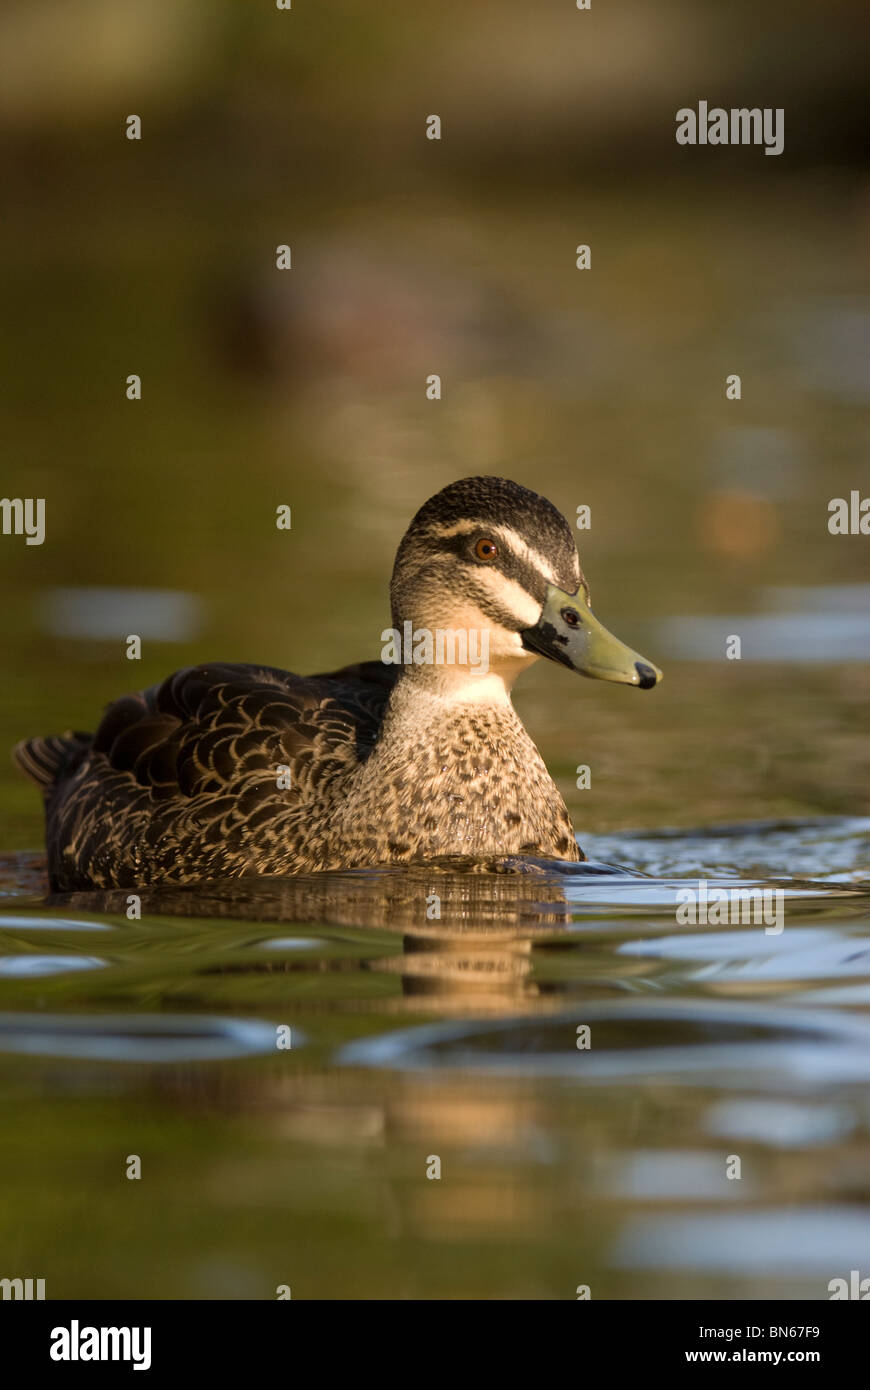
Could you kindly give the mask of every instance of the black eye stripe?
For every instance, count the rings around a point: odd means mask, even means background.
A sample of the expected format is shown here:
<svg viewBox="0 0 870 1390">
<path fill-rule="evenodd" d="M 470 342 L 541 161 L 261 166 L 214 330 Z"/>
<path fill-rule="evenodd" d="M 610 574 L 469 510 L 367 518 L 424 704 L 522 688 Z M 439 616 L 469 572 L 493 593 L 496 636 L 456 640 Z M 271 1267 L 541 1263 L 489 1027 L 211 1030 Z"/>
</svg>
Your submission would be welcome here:
<svg viewBox="0 0 870 1390">
<path fill-rule="evenodd" d="M 496 570 L 518 583 L 539 602 L 543 603 L 549 579 L 538 571 L 527 561 L 517 556 L 500 537 L 482 528 L 449 537 L 427 537 L 429 547 L 454 555 L 474 568 Z M 474 548 L 479 540 L 492 540 L 498 548 L 498 555 L 492 560 L 481 560 L 474 554 Z"/>
</svg>

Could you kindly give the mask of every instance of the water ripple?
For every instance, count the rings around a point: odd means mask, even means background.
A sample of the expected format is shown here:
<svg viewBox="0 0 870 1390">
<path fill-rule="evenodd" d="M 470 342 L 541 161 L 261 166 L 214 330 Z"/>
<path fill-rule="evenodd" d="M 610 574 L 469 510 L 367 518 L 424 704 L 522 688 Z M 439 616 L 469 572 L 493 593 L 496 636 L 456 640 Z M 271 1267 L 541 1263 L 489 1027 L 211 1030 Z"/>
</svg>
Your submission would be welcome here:
<svg viewBox="0 0 870 1390">
<path fill-rule="evenodd" d="M 19 1012 L 0 1014 L 0 1052 L 108 1061 L 137 1062 L 209 1061 L 275 1051 L 276 1046 L 276 1026 L 265 1023 L 227 1018 L 161 1014 L 68 1016 Z M 304 1041 L 294 1028 L 293 1046 Z"/>
<path fill-rule="evenodd" d="M 629 1081 L 651 1076 L 698 1085 L 724 1085 L 754 1088 L 773 1081 L 803 1084 L 870 1080 L 870 1018 L 836 1013 L 702 1000 L 677 1001 L 652 999 L 589 1004 L 561 1014 L 481 1023 L 431 1025 L 360 1040 L 341 1049 L 337 1060 L 349 1065 L 410 1070 L 452 1069 L 517 1077 L 556 1077 L 582 1083 Z M 591 1048 L 577 1049 L 576 1028 L 585 1024 L 591 1028 Z"/>
<path fill-rule="evenodd" d="M 36 955 L 20 954 L 0 958 L 0 976 L 10 978 L 32 978 L 100 968 L 107 966 L 107 962 L 96 957 L 53 955 Z"/>
</svg>

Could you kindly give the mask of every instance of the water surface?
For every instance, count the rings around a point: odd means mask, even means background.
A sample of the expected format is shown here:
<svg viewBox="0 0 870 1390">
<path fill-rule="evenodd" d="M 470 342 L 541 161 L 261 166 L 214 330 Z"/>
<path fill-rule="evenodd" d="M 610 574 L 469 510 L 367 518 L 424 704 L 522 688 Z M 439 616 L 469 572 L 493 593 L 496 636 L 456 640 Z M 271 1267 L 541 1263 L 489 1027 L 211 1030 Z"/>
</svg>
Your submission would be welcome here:
<svg viewBox="0 0 870 1390">
<path fill-rule="evenodd" d="M 0 1076 L 11 1124 L 3 1146 L 0 1221 L 6 1263 L 47 1280 L 48 1297 L 270 1298 L 286 1283 L 296 1298 L 570 1298 L 586 1283 L 595 1298 L 826 1298 L 828 1280 L 867 1267 L 870 1092 L 870 820 L 819 819 L 586 839 L 592 866 L 532 864 L 526 874 L 459 873 L 454 866 L 228 882 L 142 894 L 142 920 L 127 920 L 127 893 L 44 897 L 40 856 L 25 853 L 3 859 L 0 922 Z M 712 885 L 781 888 L 785 930 L 775 936 L 754 925 L 678 926 L 675 894 L 702 876 Z M 129 1154 L 142 1157 L 141 1181 L 124 1177 Z M 577 1049 L 580 1026 L 591 1029 L 589 1049 Z M 292 1046 L 275 1045 L 282 1026 Z"/>
</svg>

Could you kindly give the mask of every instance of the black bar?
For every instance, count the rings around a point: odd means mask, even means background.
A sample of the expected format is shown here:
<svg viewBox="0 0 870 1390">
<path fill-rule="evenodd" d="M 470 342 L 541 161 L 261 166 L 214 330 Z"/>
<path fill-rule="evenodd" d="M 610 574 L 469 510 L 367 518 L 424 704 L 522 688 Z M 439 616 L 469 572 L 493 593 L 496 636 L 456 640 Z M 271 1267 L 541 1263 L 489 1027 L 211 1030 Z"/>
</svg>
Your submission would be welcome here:
<svg viewBox="0 0 870 1390">
<path fill-rule="evenodd" d="M 780 1369 L 803 1365 L 825 1374 L 853 1367 L 866 1348 L 870 1319 L 860 1306 L 825 1301 L 641 1302 L 584 1302 L 560 1313 L 541 1301 L 504 1306 L 502 1302 L 388 1303 L 385 1310 L 374 1301 L 284 1301 L 0 1302 L 0 1328 L 5 1366 L 15 1363 L 19 1376 L 37 1370 L 59 1380 L 80 1375 L 136 1375 L 134 1357 L 142 1363 L 140 1374 L 162 1378 L 168 1372 L 261 1375 L 274 1368 L 311 1380 L 312 1359 L 331 1380 L 344 1360 L 367 1378 L 390 1366 L 382 1363 L 411 1339 L 419 1339 L 421 1365 L 416 1367 L 401 1355 L 408 1375 L 425 1368 L 428 1379 L 441 1363 L 453 1375 L 467 1354 L 487 1365 L 488 1378 L 502 1360 L 515 1372 L 518 1339 L 537 1360 L 551 1349 L 560 1364 L 570 1352 L 579 1372 L 603 1361 L 612 1377 L 633 1370 L 669 1372 L 681 1366 L 701 1374 L 713 1366 L 737 1371 L 763 1366 Z M 128 1360 L 53 1359 L 51 1352 L 113 1351 L 112 1335 L 98 1343 L 89 1329 L 126 1329 L 130 1340 L 119 1334 L 116 1347 Z M 558 1343 L 529 1341 L 542 1331 Z"/>
</svg>

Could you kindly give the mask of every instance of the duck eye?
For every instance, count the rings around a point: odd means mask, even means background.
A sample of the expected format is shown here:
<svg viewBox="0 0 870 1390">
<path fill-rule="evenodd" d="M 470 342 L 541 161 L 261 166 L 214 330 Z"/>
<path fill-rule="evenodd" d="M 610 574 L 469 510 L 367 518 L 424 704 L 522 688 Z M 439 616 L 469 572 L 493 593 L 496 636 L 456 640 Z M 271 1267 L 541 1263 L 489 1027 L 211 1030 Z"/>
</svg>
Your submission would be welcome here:
<svg viewBox="0 0 870 1390">
<path fill-rule="evenodd" d="M 486 538 L 481 538 L 475 543 L 474 552 L 477 558 L 484 562 L 493 562 L 497 557 L 499 552 L 496 544 L 492 539 Z"/>
</svg>

